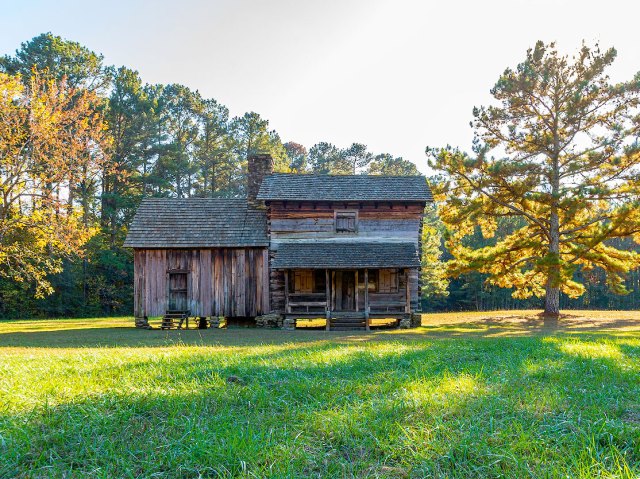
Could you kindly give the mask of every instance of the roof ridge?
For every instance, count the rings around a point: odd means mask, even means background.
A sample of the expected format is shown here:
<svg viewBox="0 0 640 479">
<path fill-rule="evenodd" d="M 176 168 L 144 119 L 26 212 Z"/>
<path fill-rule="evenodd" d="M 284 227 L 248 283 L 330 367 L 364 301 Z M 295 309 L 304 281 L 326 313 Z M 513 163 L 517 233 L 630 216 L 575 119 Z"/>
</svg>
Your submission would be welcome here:
<svg viewBox="0 0 640 479">
<path fill-rule="evenodd" d="M 151 200 L 175 200 L 186 201 L 196 200 L 219 201 L 242 201 L 247 202 L 247 198 L 223 198 L 201 197 L 185 197 L 181 198 L 171 197 L 145 197 L 142 201 Z"/>
<path fill-rule="evenodd" d="M 393 178 L 427 178 L 426 175 L 421 174 L 415 175 L 389 175 L 367 174 L 332 174 L 310 173 L 277 172 L 267 175 L 267 177 L 272 176 L 283 176 L 306 177 L 325 177 L 334 178 L 338 177 L 353 178 L 386 178 L 384 179 Z"/>
</svg>

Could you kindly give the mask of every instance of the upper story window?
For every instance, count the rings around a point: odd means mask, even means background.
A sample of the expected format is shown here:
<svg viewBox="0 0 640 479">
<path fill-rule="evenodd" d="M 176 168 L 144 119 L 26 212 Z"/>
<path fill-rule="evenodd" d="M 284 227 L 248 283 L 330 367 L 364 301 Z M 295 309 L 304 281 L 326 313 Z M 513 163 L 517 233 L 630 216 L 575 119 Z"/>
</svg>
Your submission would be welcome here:
<svg viewBox="0 0 640 479">
<path fill-rule="evenodd" d="M 335 227 L 337 233 L 355 233 L 357 229 L 357 211 L 335 211 Z"/>
</svg>

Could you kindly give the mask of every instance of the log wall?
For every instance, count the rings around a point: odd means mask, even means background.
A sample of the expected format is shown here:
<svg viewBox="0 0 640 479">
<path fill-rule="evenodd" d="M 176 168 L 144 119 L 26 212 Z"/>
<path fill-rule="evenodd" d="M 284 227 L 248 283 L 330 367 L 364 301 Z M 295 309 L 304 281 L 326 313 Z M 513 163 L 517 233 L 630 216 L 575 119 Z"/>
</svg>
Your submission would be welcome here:
<svg viewBox="0 0 640 479">
<path fill-rule="evenodd" d="M 221 248 L 196 250 L 158 249 L 134 250 L 134 311 L 137 318 L 162 315 L 167 311 L 168 299 L 167 277 L 170 270 L 188 271 L 187 296 L 190 311 L 193 316 L 253 317 L 269 312 L 269 288 L 268 253 L 266 248 Z"/>
<path fill-rule="evenodd" d="M 420 251 L 422 225 L 425 203 L 411 202 L 293 202 L 273 201 L 268 204 L 267 224 L 270 241 L 270 256 L 272 260 L 280 244 L 292 241 L 343 239 L 351 241 L 376 242 L 413 242 Z M 399 276 L 399 292 L 386 295 L 390 302 L 406 301 L 406 285 L 409 281 L 411 311 L 415 311 L 418 307 L 420 299 L 419 269 L 403 269 Z M 271 269 L 270 273 L 271 305 L 274 311 L 284 312 L 284 272 Z M 335 228 L 335 212 L 343 210 L 357 211 L 357 231 L 353 233 L 336 233 Z M 364 302 L 364 288 L 362 270 L 359 275 L 359 304 Z M 382 300 L 384 295 L 372 293 L 370 297 L 373 301 Z"/>
<path fill-rule="evenodd" d="M 270 240 L 273 248 L 282 241 L 312 239 L 350 238 L 369 242 L 374 241 L 387 241 L 391 240 L 418 243 L 424 208 L 422 203 L 362 203 L 345 202 L 333 203 L 323 202 L 319 203 L 303 202 L 270 202 L 268 212 L 268 221 Z M 358 211 L 357 231 L 353 233 L 336 233 L 334 214 L 341 210 Z"/>
</svg>

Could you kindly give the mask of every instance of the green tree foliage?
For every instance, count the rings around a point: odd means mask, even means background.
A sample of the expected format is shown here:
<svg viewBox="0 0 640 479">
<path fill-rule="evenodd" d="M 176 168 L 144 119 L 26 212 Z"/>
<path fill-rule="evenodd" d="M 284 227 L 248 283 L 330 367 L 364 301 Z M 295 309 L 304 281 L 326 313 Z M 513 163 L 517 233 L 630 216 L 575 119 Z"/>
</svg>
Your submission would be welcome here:
<svg viewBox="0 0 640 479">
<path fill-rule="evenodd" d="M 112 140 L 110 155 L 111 163 L 102 173 L 101 214 L 101 225 L 109 237 L 109 244 L 113 247 L 122 236 L 123 230 L 130 219 L 134 209 L 143 193 L 142 177 L 140 173 L 149 154 L 149 121 L 152 107 L 137 72 L 123 67 L 115 72 L 108 103 L 106 118 Z"/>
<path fill-rule="evenodd" d="M 48 33 L 43 33 L 27 42 L 21 43 L 21 48 L 17 50 L 15 56 L 6 56 L 0 57 L 0 71 L 13 75 L 20 74 L 25 81 L 31 78 L 34 67 L 42 78 L 60 80 L 64 77 L 68 86 L 73 89 L 84 89 L 92 91 L 101 91 L 109 84 L 109 70 L 103 67 L 103 56 L 95 53 L 76 42 L 68 41 Z"/>
<path fill-rule="evenodd" d="M 339 174 L 355 174 L 366 169 L 373 159 L 373 155 L 368 151 L 366 145 L 358 143 L 354 143 L 342 152 L 335 172 Z"/>
<path fill-rule="evenodd" d="M 159 155 L 156 165 L 157 175 L 166 180 L 165 189 L 171 189 L 171 194 L 179 198 L 191 196 L 194 176 L 197 168 L 194 161 L 195 153 L 195 143 L 198 137 L 199 129 L 198 117 L 196 111 L 202 100 L 199 94 L 181 85 L 172 84 L 162 89 L 159 101 L 161 115 L 160 119 L 165 141 L 159 151 Z"/>
<path fill-rule="evenodd" d="M 640 195 L 640 147 L 637 141 L 640 124 L 638 120 L 639 81 L 612 85 L 605 71 L 617 55 L 613 49 L 605 51 L 585 46 L 571 59 L 558 53 L 553 45 L 539 42 L 515 70 L 507 69 L 491 91 L 498 105 L 474 109 L 475 144 L 473 157 L 451 148 L 428 150 L 433 168 L 444 174 L 447 180 L 437 189 L 441 199 L 447 200 L 439 212 L 449 231 L 447 246 L 454 258 L 450 264 L 450 272 L 455 275 L 476 271 L 487 275 L 489 284 L 512 289 L 516 298 L 545 297 L 545 314 L 558 315 L 561 292 L 573 298 L 583 295 L 586 289 L 579 276 L 596 269 L 603 271 L 611 291 L 625 294 L 625 275 L 640 265 L 640 257 L 635 250 L 616 248 L 614 240 L 633 237 L 640 242 L 640 223 L 638 199 Z M 465 245 L 463 240 L 480 228 L 485 238 L 495 237 L 500 218 L 517 217 L 523 222 L 522 226 L 497 239 L 493 244 L 478 248 Z"/>
<path fill-rule="evenodd" d="M 89 91 L 79 92 L 62 81 L 41 78 L 35 69 L 25 85 L 20 75 L 0 74 L 0 275 L 17 283 L 30 283 L 37 298 L 52 292 L 49 275 L 60 272 L 63 258 L 81 254 L 83 245 L 94 232 L 88 225 L 87 205 L 83 204 L 82 212 L 78 212 L 70 198 L 79 178 L 88 178 L 101 169 L 108 159 L 104 153 L 108 146 L 99 99 Z"/>
<path fill-rule="evenodd" d="M 287 156 L 289 159 L 289 171 L 297 173 L 301 173 L 305 172 L 307 168 L 308 156 L 308 152 L 306 148 L 302 145 L 298 143 L 294 142 L 286 142 L 284 146 Z"/>
<path fill-rule="evenodd" d="M 430 206 L 426 210 L 423 220 L 421 236 L 421 291 L 423 299 L 428 302 L 438 302 L 440 299 L 449 295 L 448 287 L 449 285 L 446 272 L 446 263 L 442 261 L 442 244 L 444 227 L 438 218 L 437 211 L 434 207 Z"/>
<path fill-rule="evenodd" d="M 195 143 L 195 154 L 197 181 L 195 188 L 195 196 L 212 197 L 226 196 L 239 190 L 238 185 L 232 190 L 228 187 L 236 181 L 237 173 L 236 162 L 233 153 L 233 137 L 229 134 L 228 121 L 229 113 L 227 108 L 212 99 L 208 100 L 204 99 L 197 104 L 196 112 L 200 126 L 198 138 Z"/>
<path fill-rule="evenodd" d="M 355 143 L 344 149 L 339 148 L 329 142 L 320 142 L 311 147 L 306 157 L 306 169 L 296 168 L 296 171 L 303 172 L 307 171 L 318 174 L 342 174 L 346 175 L 361 174 L 367 174 L 393 176 L 408 176 L 420 174 L 415 164 L 400 157 L 395 157 L 389 153 L 375 154 L 368 151 L 366 145 Z M 297 152 L 293 151 L 294 157 Z"/>
<path fill-rule="evenodd" d="M 273 157 L 275 170 L 284 172 L 289 170 L 289 159 L 287 155 L 286 150 L 280 139 L 279 135 L 273 130 L 269 130 L 269 123 L 258 114 L 254 112 L 250 112 L 240 117 L 236 117 L 231 121 L 230 128 L 232 134 L 235 142 L 236 157 L 242 168 L 240 172 L 241 178 L 246 172 L 246 160 L 251 154 L 262 153 L 269 153 Z"/>
<path fill-rule="evenodd" d="M 335 165 L 339 165 L 341 156 L 341 150 L 332 144 L 327 142 L 320 142 L 310 148 L 308 156 L 308 163 L 311 172 L 319 174 L 327 174 L 335 172 L 337 169 Z"/>
<path fill-rule="evenodd" d="M 368 173 L 372 174 L 388 176 L 403 176 L 420 175 L 415 164 L 400 157 L 393 157 L 391 154 L 385 153 L 383 154 L 375 155 L 369 166 Z"/>
</svg>

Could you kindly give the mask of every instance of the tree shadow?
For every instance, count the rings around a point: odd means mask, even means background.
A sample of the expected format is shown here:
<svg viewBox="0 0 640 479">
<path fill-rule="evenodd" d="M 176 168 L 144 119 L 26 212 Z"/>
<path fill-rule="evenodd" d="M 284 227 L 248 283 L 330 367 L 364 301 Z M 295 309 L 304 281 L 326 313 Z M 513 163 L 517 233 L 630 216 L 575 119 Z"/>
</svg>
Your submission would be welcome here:
<svg viewBox="0 0 640 479">
<path fill-rule="evenodd" d="M 484 337 L 488 338 L 503 337 L 530 336 L 565 334 L 592 334 L 590 333 L 625 335 L 638 335 L 640 331 L 640 319 L 623 319 L 607 318 L 591 319 L 573 315 L 563 315 L 559 318 L 521 316 L 516 315 L 512 316 L 489 316 L 484 319 L 461 322 L 443 322 L 437 325 L 427 325 L 422 327 L 428 335 L 435 337 Z"/>
<path fill-rule="evenodd" d="M 498 339 L 494 341 L 459 341 L 457 337 L 418 341 L 405 345 L 393 339 L 386 345 L 353 342 L 346 335 L 342 341 L 314 341 L 280 344 L 275 351 L 264 351 L 254 344 L 222 359 L 207 349 L 191 348 L 176 356 L 135 358 L 117 366 L 96 366 L 91 373 L 96 377 L 117 379 L 117 385 L 83 397 L 41 401 L 40 406 L 17 413 L 5 408 L 0 416 L 1 443 L 0 476 L 184 477 L 516 477 L 548 475 L 550 463 L 560 475 L 575 475 L 582 465 L 594 473 L 615 470 L 616 459 L 630 465 L 632 474 L 640 472 L 639 427 L 630 428 L 622 423 L 629 411 L 617 405 L 634 402 L 638 389 L 638 367 L 631 371 L 620 366 L 620 359 L 639 352 L 632 344 L 599 351 L 590 347 L 600 342 L 543 336 Z"/>
<path fill-rule="evenodd" d="M 272 329 L 240 328 L 197 330 L 140 330 L 133 327 L 105 327 L 18 331 L 0 333 L 0 348 L 21 347 L 52 348 L 103 347 L 165 347 L 177 345 L 202 346 L 247 346 L 261 344 L 306 343 L 310 344 L 330 342 L 421 341 L 446 338 L 476 338 L 527 337 L 573 334 L 602 336 L 613 334 L 619 337 L 627 335 L 634 338 L 640 335 L 640 319 L 591 319 L 566 315 L 556 320 L 514 315 L 510 316 L 489 316 L 480 320 L 443 322 L 436 325 L 427 325 L 411 330 L 379 330 L 368 332 L 343 332 L 307 330 L 284 331 Z"/>
</svg>

